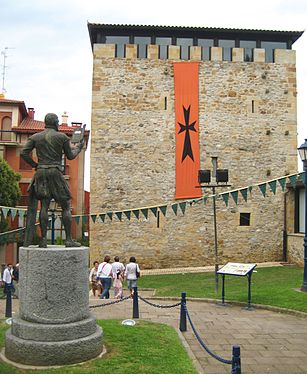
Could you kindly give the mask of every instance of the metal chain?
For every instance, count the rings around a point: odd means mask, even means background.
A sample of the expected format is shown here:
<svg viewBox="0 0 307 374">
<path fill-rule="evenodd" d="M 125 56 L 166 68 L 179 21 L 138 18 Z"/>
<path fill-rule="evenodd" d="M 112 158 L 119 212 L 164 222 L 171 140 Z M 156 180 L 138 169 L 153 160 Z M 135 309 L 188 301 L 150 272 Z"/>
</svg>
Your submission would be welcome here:
<svg viewBox="0 0 307 374">
<path fill-rule="evenodd" d="M 119 303 L 126 300 L 131 298 L 130 294 L 129 296 L 125 297 L 121 299 L 115 300 L 107 303 L 96 305 L 89 306 L 89 308 L 95 308 L 107 306 Z"/>
<path fill-rule="evenodd" d="M 205 349 L 207 353 L 217 360 L 225 364 L 232 364 L 232 360 L 228 360 L 224 359 L 210 351 L 208 347 L 206 345 L 202 340 L 196 330 L 192 322 L 188 312 L 187 307 L 185 303 L 183 303 L 183 307 L 188 318 L 189 322 L 196 337 L 201 346 Z"/>
<path fill-rule="evenodd" d="M 154 306 L 152 307 L 163 308 L 171 308 L 181 305 L 181 301 L 178 303 L 171 305 L 161 305 L 152 303 L 145 299 L 139 295 L 138 296 L 141 300 L 149 305 Z"/>
</svg>

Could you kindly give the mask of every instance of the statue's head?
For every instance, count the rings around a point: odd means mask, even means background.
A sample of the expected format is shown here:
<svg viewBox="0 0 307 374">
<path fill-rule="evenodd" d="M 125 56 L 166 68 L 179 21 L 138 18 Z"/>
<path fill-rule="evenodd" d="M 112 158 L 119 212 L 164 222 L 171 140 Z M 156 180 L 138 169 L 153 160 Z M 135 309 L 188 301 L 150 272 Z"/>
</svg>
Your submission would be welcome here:
<svg viewBox="0 0 307 374">
<path fill-rule="evenodd" d="M 56 114 L 52 113 L 47 113 L 49 114 L 46 114 L 44 122 L 45 122 L 45 128 L 54 128 L 52 129 L 58 130 L 59 123 L 58 116 Z"/>
</svg>

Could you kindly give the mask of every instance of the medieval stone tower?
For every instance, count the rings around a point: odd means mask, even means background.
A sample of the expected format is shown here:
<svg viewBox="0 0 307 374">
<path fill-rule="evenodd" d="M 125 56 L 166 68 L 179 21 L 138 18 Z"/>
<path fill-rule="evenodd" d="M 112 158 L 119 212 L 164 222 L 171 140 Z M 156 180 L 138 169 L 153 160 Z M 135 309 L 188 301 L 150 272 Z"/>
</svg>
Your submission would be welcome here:
<svg viewBox="0 0 307 374">
<path fill-rule="evenodd" d="M 209 196 L 206 202 L 186 199 L 194 196 L 178 197 L 175 192 L 178 187 L 176 159 L 176 103 L 174 81 L 174 67 L 176 63 L 197 63 L 197 117 L 191 118 L 197 126 L 200 169 L 212 169 L 212 165 L 229 170 L 229 190 L 249 186 L 297 171 L 296 74 L 296 60 L 292 45 L 300 36 L 301 32 L 200 28 L 88 24 L 93 53 L 91 173 L 91 214 L 97 214 L 90 227 L 91 259 L 100 259 L 106 254 L 117 255 L 126 262 L 133 254 L 142 267 L 195 266 L 214 264 L 214 238 L 211 190 L 203 190 L 204 196 Z M 284 192 L 267 191 L 265 199 L 258 188 L 249 188 L 247 202 L 239 193 L 237 203 L 230 198 L 227 206 L 221 197 L 216 198 L 218 263 L 246 261 L 252 262 L 275 261 L 282 259 L 284 220 Z M 182 159 L 193 159 L 189 150 Z M 189 123 L 191 136 L 195 136 L 196 131 Z M 228 190 L 219 187 L 218 192 Z"/>
</svg>

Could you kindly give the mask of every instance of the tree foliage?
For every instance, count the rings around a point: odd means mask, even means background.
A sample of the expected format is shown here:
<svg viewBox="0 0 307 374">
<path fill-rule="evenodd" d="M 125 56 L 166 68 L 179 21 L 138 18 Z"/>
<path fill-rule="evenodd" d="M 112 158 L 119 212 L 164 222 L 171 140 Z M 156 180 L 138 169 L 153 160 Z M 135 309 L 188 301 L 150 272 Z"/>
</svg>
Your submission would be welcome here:
<svg viewBox="0 0 307 374">
<path fill-rule="evenodd" d="M 19 186 L 19 182 L 21 178 L 21 175 L 13 170 L 4 159 L 0 158 L 0 206 L 15 207 L 19 200 L 21 195 L 21 192 Z"/>
</svg>

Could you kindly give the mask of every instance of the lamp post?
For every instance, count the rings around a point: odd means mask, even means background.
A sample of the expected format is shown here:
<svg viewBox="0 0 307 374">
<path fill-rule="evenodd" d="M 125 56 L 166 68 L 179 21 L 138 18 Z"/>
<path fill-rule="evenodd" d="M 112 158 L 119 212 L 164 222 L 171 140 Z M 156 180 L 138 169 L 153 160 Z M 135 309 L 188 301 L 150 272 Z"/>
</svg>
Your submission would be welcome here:
<svg viewBox="0 0 307 374">
<path fill-rule="evenodd" d="M 303 283 L 300 291 L 307 292 L 307 190 L 307 139 L 305 139 L 305 141 L 298 149 L 299 154 L 303 163 L 305 175 L 304 183 L 305 185 L 305 226 L 304 245 L 304 270 Z"/>
<path fill-rule="evenodd" d="M 215 264 L 215 292 L 218 293 L 218 274 L 219 266 L 218 249 L 217 230 L 216 207 L 216 187 L 227 187 L 231 186 L 227 184 L 228 180 L 228 169 L 217 169 L 217 158 L 213 156 L 212 160 L 213 168 L 213 175 L 215 178 L 215 184 L 210 184 L 211 180 L 211 170 L 199 170 L 198 180 L 201 185 L 196 187 L 204 188 L 208 188 L 212 189 L 213 197 L 213 208 L 214 230 L 214 242 Z M 203 186 L 202 183 L 207 183 Z"/>
<path fill-rule="evenodd" d="M 56 203 L 54 199 L 53 198 L 50 202 L 49 207 L 50 212 L 51 210 L 51 243 L 52 245 L 55 244 L 55 221 L 56 217 L 55 215 L 56 207 Z"/>
</svg>

